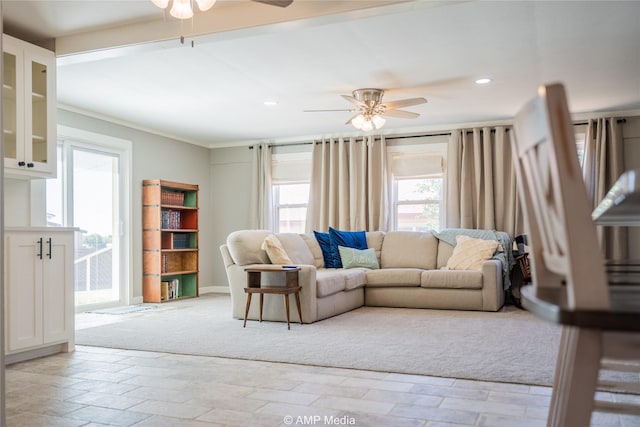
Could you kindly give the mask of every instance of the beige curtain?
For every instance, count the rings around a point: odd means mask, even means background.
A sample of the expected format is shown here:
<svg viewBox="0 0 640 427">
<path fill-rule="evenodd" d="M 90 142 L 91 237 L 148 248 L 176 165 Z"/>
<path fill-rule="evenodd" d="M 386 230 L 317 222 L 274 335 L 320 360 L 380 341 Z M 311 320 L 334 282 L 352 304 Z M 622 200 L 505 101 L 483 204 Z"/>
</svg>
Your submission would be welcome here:
<svg viewBox="0 0 640 427">
<path fill-rule="evenodd" d="M 618 178 L 624 171 L 624 160 L 622 132 L 621 126 L 615 118 L 589 119 L 586 132 L 583 168 L 583 175 L 589 196 L 595 208 Z M 598 235 L 605 257 L 611 259 L 626 259 L 628 255 L 627 236 L 627 230 L 623 227 L 607 227 L 599 226 Z"/>
<path fill-rule="evenodd" d="M 314 230 L 327 231 L 330 226 L 338 229 L 355 231 L 360 230 L 386 230 L 388 225 L 388 195 L 386 175 L 386 144 L 384 138 L 371 136 L 363 138 L 344 138 L 327 139 L 315 143 L 313 148 L 310 193 L 306 224 L 307 232 Z"/>
<path fill-rule="evenodd" d="M 447 167 L 446 228 L 490 229 L 507 232 L 513 237 L 524 232 L 523 221 L 518 199 L 511 152 L 510 138 L 512 133 L 505 127 L 453 130 L 448 148 Z"/>
<path fill-rule="evenodd" d="M 253 229 L 273 229 L 271 210 L 272 204 L 272 191 L 271 187 L 272 181 L 271 177 L 272 149 L 269 144 L 263 143 L 252 146 L 252 190 L 250 216 L 250 224 Z"/>
</svg>

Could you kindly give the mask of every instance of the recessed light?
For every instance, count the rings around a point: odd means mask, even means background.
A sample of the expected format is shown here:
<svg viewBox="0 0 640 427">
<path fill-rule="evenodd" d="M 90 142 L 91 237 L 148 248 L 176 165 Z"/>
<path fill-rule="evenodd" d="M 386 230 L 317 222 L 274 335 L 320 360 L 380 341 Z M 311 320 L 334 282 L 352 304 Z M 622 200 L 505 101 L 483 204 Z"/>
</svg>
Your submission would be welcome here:
<svg viewBox="0 0 640 427">
<path fill-rule="evenodd" d="M 491 82 L 492 80 L 492 79 L 487 77 L 483 77 L 475 80 L 475 83 L 479 85 L 485 85 Z"/>
<path fill-rule="evenodd" d="M 275 101 L 271 100 L 267 100 L 266 102 L 265 100 L 263 104 L 268 107 L 274 107 L 278 105 L 279 104 Z"/>
</svg>

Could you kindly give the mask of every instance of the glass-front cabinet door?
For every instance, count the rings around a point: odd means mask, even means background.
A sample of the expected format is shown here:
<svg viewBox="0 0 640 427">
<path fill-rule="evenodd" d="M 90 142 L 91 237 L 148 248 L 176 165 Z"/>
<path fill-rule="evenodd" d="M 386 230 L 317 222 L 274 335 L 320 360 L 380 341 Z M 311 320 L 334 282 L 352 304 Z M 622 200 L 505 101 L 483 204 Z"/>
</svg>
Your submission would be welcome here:
<svg viewBox="0 0 640 427">
<path fill-rule="evenodd" d="M 5 174 L 32 177 L 54 177 L 56 172 L 55 101 L 55 57 L 53 52 L 3 34 L 4 67 L 3 96 L 3 123 L 5 158 Z"/>
<path fill-rule="evenodd" d="M 23 139 L 23 124 L 18 125 L 18 111 L 24 111 L 22 95 L 18 95 L 18 87 L 17 74 L 23 75 L 23 65 L 22 56 L 14 45 L 5 43 L 3 46 L 4 50 L 3 57 L 3 123 L 4 145 L 4 155 L 6 159 L 10 159 L 6 163 L 17 165 L 18 158 L 24 158 L 23 144 L 18 145 L 18 138 Z"/>
</svg>

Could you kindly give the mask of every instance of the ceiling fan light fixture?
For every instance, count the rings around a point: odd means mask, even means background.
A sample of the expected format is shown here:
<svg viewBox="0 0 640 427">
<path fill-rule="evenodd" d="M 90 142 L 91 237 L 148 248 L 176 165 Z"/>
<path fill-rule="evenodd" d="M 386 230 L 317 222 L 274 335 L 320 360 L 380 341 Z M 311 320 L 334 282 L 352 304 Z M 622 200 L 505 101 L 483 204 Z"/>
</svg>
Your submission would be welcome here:
<svg viewBox="0 0 640 427">
<path fill-rule="evenodd" d="M 216 0 L 196 0 L 196 2 L 200 10 L 204 12 L 208 10 L 213 7 L 216 2 Z"/>
<path fill-rule="evenodd" d="M 357 129 L 362 130 L 362 125 L 363 127 L 364 123 L 366 120 L 362 113 L 357 115 L 351 121 L 352 125 Z"/>
<path fill-rule="evenodd" d="M 164 9 L 168 7 L 169 1 L 170 0 L 150 0 L 158 7 Z"/>
<path fill-rule="evenodd" d="M 365 120 L 362 125 L 361 130 L 364 131 L 371 131 L 374 127 L 373 122 L 370 120 Z"/>
<path fill-rule="evenodd" d="M 190 19 L 193 15 L 193 11 L 191 7 L 191 3 L 190 0 L 173 0 L 173 4 L 170 11 L 170 15 L 176 18 L 181 19 Z"/>
<path fill-rule="evenodd" d="M 386 118 L 385 120 L 381 115 L 375 115 L 372 117 L 372 121 L 376 129 L 381 129 L 379 128 L 383 127 L 386 122 Z"/>
<path fill-rule="evenodd" d="M 373 115 L 366 113 L 361 113 L 354 117 L 351 121 L 351 123 L 356 129 L 364 131 L 370 131 L 374 129 L 379 129 L 385 125 L 386 121 L 382 116 L 377 114 Z"/>
</svg>

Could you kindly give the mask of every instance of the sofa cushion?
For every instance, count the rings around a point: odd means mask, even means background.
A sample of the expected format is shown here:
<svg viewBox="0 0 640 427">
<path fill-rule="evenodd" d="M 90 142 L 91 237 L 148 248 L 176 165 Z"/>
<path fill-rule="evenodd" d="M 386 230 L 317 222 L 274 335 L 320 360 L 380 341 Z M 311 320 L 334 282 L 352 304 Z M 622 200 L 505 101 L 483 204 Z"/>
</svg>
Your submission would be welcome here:
<svg viewBox="0 0 640 427">
<path fill-rule="evenodd" d="M 317 297 L 323 297 L 343 291 L 345 288 L 344 276 L 341 274 L 341 270 L 330 269 L 316 271 L 316 293 Z"/>
<path fill-rule="evenodd" d="M 308 246 L 300 235 L 296 233 L 279 233 L 277 236 L 292 262 L 290 263 L 297 265 L 315 265 L 315 261 L 312 253 Z"/>
<path fill-rule="evenodd" d="M 446 266 L 442 269 L 457 270 L 481 270 L 483 262 L 492 257 L 499 244 L 497 241 L 491 240 L 476 239 L 465 235 L 458 235 L 456 238 L 456 246 L 454 247 L 452 256 L 448 260 Z"/>
<path fill-rule="evenodd" d="M 268 230 L 241 230 L 230 233 L 227 239 L 227 243 L 230 254 L 236 265 L 261 264 L 270 264 L 267 252 L 261 249 L 262 244 L 267 235 L 272 233 Z"/>
<path fill-rule="evenodd" d="M 366 278 L 366 287 L 417 287 L 421 285 L 421 275 L 424 270 L 412 268 L 385 268 L 387 269 L 369 270 L 365 272 Z"/>
<path fill-rule="evenodd" d="M 411 268 L 432 269 L 436 268 L 437 251 L 438 239 L 430 232 L 409 232 L 395 231 L 386 233 L 382 244 L 381 263 L 381 268 Z"/>
<path fill-rule="evenodd" d="M 365 285 L 365 270 L 361 269 L 351 269 L 347 270 L 343 269 L 321 269 L 316 272 L 316 279 L 317 283 L 316 288 L 316 296 L 320 298 L 335 294 L 342 291 L 356 289 Z"/>
<path fill-rule="evenodd" d="M 356 268 L 356 269 L 343 270 L 343 275 L 345 282 L 345 290 L 351 290 L 356 289 L 362 287 L 366 285 L 366 274 L 365 274 L 367 270 L 363 269 Z"/>
<path fill-rule="evenodd" d="M 316 239 L 314 235 L 300 234 L 301 238 L 302 238 L 309 248 L 311 252 L 314 259 L 314 265 L 318 268 L 324 268 L 324 259 L 321 247 Z"/>
<path fill-rule="evenodd" d="M 438 247 L 437 263 L 436 268 L 439 269 L 446 266 L 447 262 L 451 256 L 454 250 L 454 246 L 442 240 L 439 240 Z"/>
<path fill-rule="evenodd" d="M 421 286 L 425 288 L 465 289 L 482 289 L 483 279 L 482 271 L 472 270 L 451 270 L 447 271 L 439 270 L 429 270 L 427 271 L 423 271 L 421 277 Z"/>
<path fill-rule="evenodd" d="M 361 250 L 342 246 L 338 246 L 339 251 L 343 268 L 347 269 L 359 267 L 373 269 L 378 269 L 379 267 L 378 261 L 375 252 L 373 248 Z"/>
<path fill-rule="evenodd" d="M 286 265 L 294 263 L 289 257 L 280 240 L 274 234 L 269 234 L 264 240 L 261 249 L 265 250 L 270 260 L 274 264 L 281 264 Z"/>
<path fill-rule="evenodd" d="M 385 236 L 385 232 L 381 231 L 371 231 L 366 233 L 367 248 L 374 248 L 379 265 L 380 263 L 380 259 L 383 241 Z"/>
</svg>

